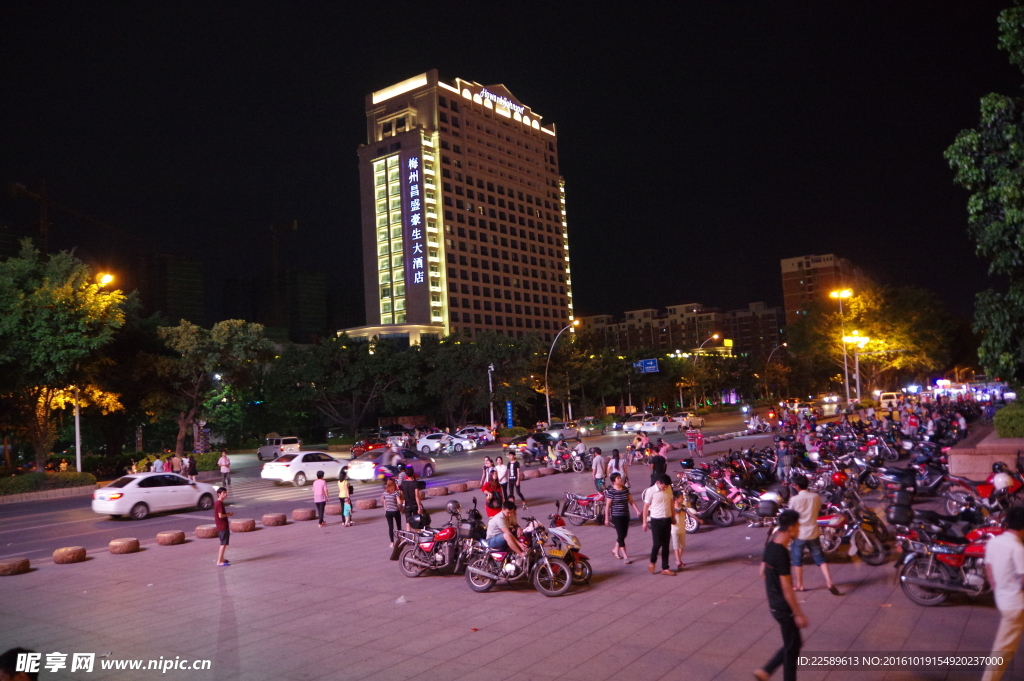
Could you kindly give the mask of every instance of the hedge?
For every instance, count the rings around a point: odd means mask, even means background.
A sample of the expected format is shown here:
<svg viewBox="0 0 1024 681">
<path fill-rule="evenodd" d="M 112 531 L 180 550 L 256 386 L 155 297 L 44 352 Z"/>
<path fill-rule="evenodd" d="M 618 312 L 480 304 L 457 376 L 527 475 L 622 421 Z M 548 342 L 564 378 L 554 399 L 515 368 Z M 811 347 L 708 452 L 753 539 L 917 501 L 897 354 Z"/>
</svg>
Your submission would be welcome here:
<svg viewBox="0 0 1024 681">
<path fill-rule="evenodd" d="M 994 424 L 999 438 L 1024 438 L 1024 405 L 1014 402 L 1002 408 L 997 411 L 994 417 Z"/>
<path fill-rule="evenodd" d="M 78 487 L 96 484 L 96 477 L 89 473 L 64 472 L 62 473 L 31 473 L 15 476 L 0 478 L 0 495 L 28 493 L 63 488 Z"/>
<path fill-rule="evenodd" d="M 518 426 L 511 428 L 498 428 L 498 436 L 504 438 L 513 438 L 528 434 L 530 431 L 523 427 Z"/>
</svg>

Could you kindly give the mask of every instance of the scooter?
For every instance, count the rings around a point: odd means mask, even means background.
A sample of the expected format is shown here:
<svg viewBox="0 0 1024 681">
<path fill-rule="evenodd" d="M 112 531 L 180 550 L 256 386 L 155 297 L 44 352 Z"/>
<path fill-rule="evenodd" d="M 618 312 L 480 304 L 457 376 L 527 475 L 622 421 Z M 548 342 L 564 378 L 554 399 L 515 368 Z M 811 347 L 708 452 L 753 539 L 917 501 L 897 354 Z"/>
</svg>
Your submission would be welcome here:
<svg viewBox="0 0 1024 681">
<path fill-rule="evenodd" d="M 549 556 L 563 559 L 569 567 L 573 574 L 573 584 L 588 584 L 593 572 L 588 556 L 581 553 L 581 542 L 566 526 L 563 518 L 559 513 L 559 502 L 555 501 L 555 513 L 549 516 L 550 523 L 548 527 L 549 537 L 554 547 L 547 550 Z"/>
</svg>

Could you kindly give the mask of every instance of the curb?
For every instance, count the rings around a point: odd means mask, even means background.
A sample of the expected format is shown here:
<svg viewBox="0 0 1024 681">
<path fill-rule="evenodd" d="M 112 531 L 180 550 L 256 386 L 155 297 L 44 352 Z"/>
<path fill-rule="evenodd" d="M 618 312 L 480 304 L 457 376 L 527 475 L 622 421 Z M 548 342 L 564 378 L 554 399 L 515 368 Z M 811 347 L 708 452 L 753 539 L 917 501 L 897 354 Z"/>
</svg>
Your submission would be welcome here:
<svg viewBox="0 0 1024 681">
<path fill-rule="evenodd" d="M 83 486 L 60 488 L 35 492 L 4 495 L 0 497 L 0 505 L 5 504 L 24 502 L 29 501 L 89 495 L 98 488 L 97 484 Z"/>
</svg>

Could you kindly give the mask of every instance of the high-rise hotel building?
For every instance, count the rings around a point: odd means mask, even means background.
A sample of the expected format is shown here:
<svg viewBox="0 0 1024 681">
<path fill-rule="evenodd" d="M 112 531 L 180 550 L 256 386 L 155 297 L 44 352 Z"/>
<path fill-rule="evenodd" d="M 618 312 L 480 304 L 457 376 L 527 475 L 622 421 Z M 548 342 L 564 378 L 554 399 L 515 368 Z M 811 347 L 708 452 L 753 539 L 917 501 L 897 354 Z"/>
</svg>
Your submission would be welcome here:
<svg viewBox="0 0 1024 681">
<path fill-rule="evenodd" d="M 415 343 L 422 334 L 459 334 L 471 338 L 487 330 L 517 337 L 533 332 L 548 340 L 573 319 L 573 310 L 564 185 L 559 173 L 556 129 L 500 85 L 486 86 L 456 78 L 451 84 L 439 81 L 436 69 L 366 96 L 367 143 L 358 148 L 360 176 L 367 327 L 348 331 L 355 336 L 407 337 Z"/>
</svg>

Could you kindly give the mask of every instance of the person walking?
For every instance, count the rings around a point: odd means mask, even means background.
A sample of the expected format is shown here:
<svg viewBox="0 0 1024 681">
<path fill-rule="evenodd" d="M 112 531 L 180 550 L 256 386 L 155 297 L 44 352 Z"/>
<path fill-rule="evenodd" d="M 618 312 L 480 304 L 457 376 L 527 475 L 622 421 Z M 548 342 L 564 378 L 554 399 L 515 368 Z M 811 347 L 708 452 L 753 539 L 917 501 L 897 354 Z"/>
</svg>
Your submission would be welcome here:
<svg viewBox="0 0 1024 681">
<path fill-rule="evenodd" d="M 802 638 L 799 629 L 808 627 L 808 621 L 801 609 L 793 588 L 789 550 L 800 531 L 800 515 L 795 510 L 785 510 L 779 516 L 777 530 L 764 551 L 760 574 L 765 583 L 768 603 L 773 617 L 780 625 L 784 644 L 767 664 L 752 673 L 758 681 L 766 681 L 782 665 L 784 681 L 795 681 L 799 654 L 802 644 Z"/>
<path fill-rule="evenodd" d="M 189 458 L 188 473 L 188 477 L 192 482 L 196 482 L 198 473 L 197 463 L 197 459 L 195 455 L 191 455 Z"/>
<path fill-rule="evenodd" d="M 602 455 L 602 450 L 598 447 L 594 447 L 591 451 L 593 452 L 592 469 L 595 487 L 598 493 L 603 493 L 605 486 L 605 482 L 607 474 L 607 467 L 605 459 Z"/>
<path fill-rule="evenodd" d="M 323 470 L 319 470 L 316 475 L 316 479 L 312 486 L 314 504 L 316 508 L 318 516 L 318 527 L 324 527 L 326 524 L 324 519 L 325 515 L 325 509 L 328 499 L 328 490 Z"/>
<path fill-rule="evenodd" d="M 190 474 L 191 456 L 187 452 L 182 455 L 181 461 L 181 475 L 191 480 Z"/>
<path fill-rule="evenodd" d="M 182 461 L 180 457 L 175 453 L 170 459 L 171 469 L 172 472 L 180 475 L 182 471 Z"/>
<path fill-rule="evenodd" d="M 626 565 L 632 563 L 626 551 L 625 543 L 630 521 L 629 507 L 636 511 L 637 516 L 642 516 L 625 484 L 621 473 L 615 472 L 610 475 L 611 486 L 605 490 L 605 526 L 614 526 L 616 533 L 616 541 L 612 551 L 613 556 L 622 559 Z"/>
<path fill-rule="evenodd" d="M 495 465 L 494 469 L 497 474 L 499 486 L 501 485 L 504 497 L 504 492 L 507 488 L 509 476 L 508 471 L 508 466 L 504 463 L 503 458 L 499 456 L 495 461 Z"/>
<path fill-rule="evenodd" d="M 153 462 L 152 471 L 155 472 L 160 473 L 164 472 L 164 463 L 162 458 L 158 454 Z"/>
<path fill-rule="evenodd" d="M 230 528 L 228 517 L 233 515 L 233 512 L 226 512 L 224 504 L 227 494 L 227 489 L 221 486 L 217 491 L 217 498 L 214 504 L 215 525 L 220 542 L 216 566 L 227 566 L 231 564 L 226 560 L 225 553 L 230 540 Z"/>
<path fill-rule="evenodd" d="M 674 496 L 673 510 L 675 518 L 675 522 L 671 529 L 671 547 L 676 559 L 676 571 L 681 571 L 685 568 L 685 564 L 682 559 L 686 544 L 686 518 L 689 506 L 689 502 L 685 492 Z"/>
<path fill-rule="evenodd" d="M 613 475 L 617 473 L 623 478 L 624 485 L 627 489 L 629 485 L 628 468 L 625 459 L 622 458 L 618 449 L 613 449 L 611 455 L 607 461 L 607 474 L 609 481 Z"/>
<path fill-rule="evenodd" d="M 401 529 L 401 514 L 400 509 L 403 504 L 402 498 L 402 494 L 394 480 L 390 478 L 386 480 L 383 494 L 381 496 L 388 528 L 390 546 L 394 548 L 394 531 Z"/>
<path fill-rule="evenodd" d="M 696 438 L 696 445 L 697 455 L 699 458 L 703 458 L 704 452 L 705 437 L 702 431 L 702 429 L 698 428 Z"/>
<path fill-rule="evenodd" d="M 698 430 L 690 423 L 686 430 L 686 437 L 688 452 L 691 458 L 697 455 L 697 438 Z"/>
<path fill-rule="evenodd" d="M 804 546 L 810 551 L 813 560 L 821 569 L 826 582 L 827 589 L 834 595 L 841 595 L 833 581 L 820 543 L 820 530 L 817 523 L 821 506 L 821 498 L 817 493 L 808 490 L 808 479 L 803 474 L 795 474 L 792 478 L 799 491 L 788 503 L 789 509 L 799 513 L 799 534 L 791 544 L 791 552 L 793 584 L 795 591 L 801 592 L 806 590 L 804 586 L 802 561 Z"/>
<path fill-rule="evenodd" d="M 406 469 L 405 479 L 400 484 L 404 506 L 406 521 L 406 531 L 411 531 L 412 519 L 413 515 L 422 513 L 423 509 L 422 504 L 422 491 L 425 487 L 425 483 L 419 480 L 416 475 L 414 470 L 411 466 Z"/>
<path fill-rule="evenodd" d="M 651 486 L 655 485 L 657 480 L 667 474 L 667 458 L 660 448 L 651 458 L 649 465 L 651 472 Z"/>
<path fill-rule="evenodd" d="M 348 477 L 348 467 L 344 466 L 339 473 L 338 485 L 339 499 L 343 520 L 343 526 L 348 527 L 352 526 L 352 511 L 353 505 L 351 495 L 352 491 L 351 487 L 351 483 Z"/>
<path fill-rule="evenodd" d="M 984 558 L 988 580 L 992 586 L 996 604 L 1001 616 L 990 656 L 1002 658 L 1003 664 L 987 666 L 981 681 L 1000 681 L 1014 656 L 1024 628 L 1024 591 L 1021 584 L 1024 579 L 1024 506 L 1010 506 L 1005 515 L 1006 531 L 990 539 L 986 545 Z"/>
<path fill-rule="evenodd" d="M 506 494 L 506 498 L 514 501 L 515 494 L 518 493 L 520 499 L 525 503 L 525 498 L 521 491 L 521 464 L 518 460 L 515 452 L 511 450 L 509 454 L 508 473 L 508 481 Z"/>
<path fill-rule="evenodd" d="M 652 547 L 649 568 L 650 574 L 655 574 L 658 554 L 660 550 L 662 566 L 661 574 L 668 576 L 675 576 L 677 572 L 671 571 L 669 563 L 670 541 L 671 528 L 675 521 L 673 513 L 673 498 L 671 486 L 671 480 L 666 473 L 642 493 L 642 498 L 644 502 L 642 517 L 642 526 L 645 533 L 650 526 L 652 537 Z"/>
<path fill-rule="evenodd" d="M 231 461 L 227 454 L 226 450 L 222 450 L 221 455 L 217 463 L 220 468 L 223 480 L 222 481 L 222 485 L 226 487 L 231 485 Z"/>
</svg>

